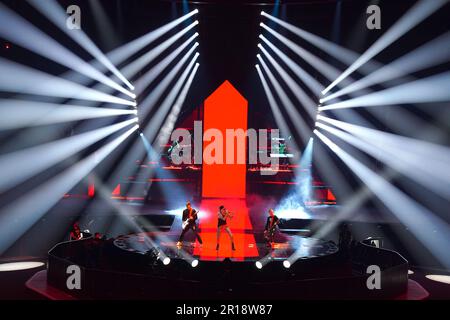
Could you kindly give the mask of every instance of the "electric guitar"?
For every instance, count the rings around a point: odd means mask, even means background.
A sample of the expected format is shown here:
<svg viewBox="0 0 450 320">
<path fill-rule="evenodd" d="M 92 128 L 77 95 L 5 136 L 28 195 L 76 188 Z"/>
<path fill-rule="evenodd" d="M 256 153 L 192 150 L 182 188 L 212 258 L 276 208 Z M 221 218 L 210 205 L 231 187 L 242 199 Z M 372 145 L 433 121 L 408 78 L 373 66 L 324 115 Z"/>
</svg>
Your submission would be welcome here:
<svg viewBox="0 0 450 320">
<path fill-rule="evenodd" d="M 266 230 L 264 232 L 264 238 L 268 241 L 272 238 L 276 230 L 277 225 L 281 222 L 281 219 L 279 219 L 270 227 Z"/>
<path fill-rule="evenodd" d="M 185 220 L 182 225 L 182 229 L 185 229 L 190 223 L 194 222 L 197 218 L 198 211 L 193 210 L 193 212 L 192 216 Z"/>
</svg>

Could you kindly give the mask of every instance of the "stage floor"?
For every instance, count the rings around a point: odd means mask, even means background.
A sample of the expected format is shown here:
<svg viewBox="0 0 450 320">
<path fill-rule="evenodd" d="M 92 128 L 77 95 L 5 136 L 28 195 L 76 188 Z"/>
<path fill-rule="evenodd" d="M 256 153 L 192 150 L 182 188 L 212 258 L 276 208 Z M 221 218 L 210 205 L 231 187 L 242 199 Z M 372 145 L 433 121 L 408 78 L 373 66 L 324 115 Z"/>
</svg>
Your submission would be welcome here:
<svg viewBox="0 0 450 320">
<path fill-rule="evenodd" d="M 225 234 L 221 237 L 219 250 L 216 250 L 216 232 L 202 232 L 201 236 L 204 242 L 201 246 L 198 241 L 184 241 L 182 246 L 177 247 L 178 234 L 171 232 L 152 232 L 135 234 L 118 237 L 114 242 L 115 246 L 123 250 L 140 254 L 146 254 L 151 248 L 156 247 L 163 251 L 165 255 L 172 259 L 177 258 L 183 258 L 183 253 L 186 253 L 201 261 L 220 261 L 228 257 L 233 261 L 257 261 L 264 258 L 274 260 L 284 260 L 295 254 L 301 259 L 306 259 L 333 254 L 338 251 L 337 246 L 332 242 L 292 235 L 278 234 L 275 238 L 275 242 L 272 247 L 268 247 L 260 235 L 239 231 L 234 234 L 236 251 L 231 250 L 231 245 L 229 240 Z"/>
</svg>

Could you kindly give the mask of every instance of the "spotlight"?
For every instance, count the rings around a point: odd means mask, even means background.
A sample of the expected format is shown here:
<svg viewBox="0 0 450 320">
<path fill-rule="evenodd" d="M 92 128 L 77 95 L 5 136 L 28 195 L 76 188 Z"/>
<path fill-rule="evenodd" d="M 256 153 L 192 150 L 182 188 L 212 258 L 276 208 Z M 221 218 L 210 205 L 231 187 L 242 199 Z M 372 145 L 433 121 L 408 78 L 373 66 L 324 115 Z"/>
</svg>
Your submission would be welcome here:
<svg viewBox="0 0 450 320">
<path fill-rule="evenodd" d="M 199 44 L 199 42 L 195 42 L 195 44 L 193 45 L 198 46 Z"/>
<path fill-rule="evenodd" d="M 30 269 L 36 268 L 46 265 L 42 262 L 35 262 L 26 261 L 22 262 L 16 262 L 4 263 L 0 264 L 0 272 L 9 271 L 27 270 Z"/>
<path fill-rule="evenodd" d="M 324 101 L 324 99 L 319 99 L 319 103 L 322 104 Z"/>
<path fill-rule="evenodd" d="M 254 66 L 258 69 L 259 69 L 259 65 L 257 64 Z"/>
<path fill-rule="evenodd" d="M 142 132 L 139 134 L 142 138 L 144 136 Z"/>
<path fill-rule="evenodd" d="M 261 40 L 263 37 L 263 35 L 261 34 L 258 36 Z"/>
<path fill-rule="evenodd" d="M 171 260 L 169 257 L 165 257 L 162 262 L 163 262 L 164 265 L 166 265 L 170 264 Z M 141 133 L 140 135 L 142 136 L 144 134 Z"/>
<path fill-rule="evenodd" d="M 257 46 L 260 48 L 262 48 L 262 46 L 260 42 Z"/>
<path fill-rule="evenodd" d="M 446 275 L 426 275 L 425 277 L 430 280 L 443 283 L 450 284 L 450 276 Z"/>
<path fill-rule="evenodd" d="M 196 63 L 196 67 L 200 66 L 199 65 L 199 63 Z"/>
<path fill-rule="evenodd" d="M 264 16 L 265 14 L 265 12 L 263 11 L 261 11 L 261 15 Z"/>
<path fill-rule="evenodd" d="M 199 23 L 199 21 L 197 19 L 195 22 L 195 25 L 198 25 Z"/>
<path fill-rule="evenodd" d="M 258 59 L 261 55 L 259 54 L 257 54 Z"/>
<path fill-rule="evenodd" d="M 261 28 L 263 25 L 262 21 L 260 24 Z"/>
<path fill-rule="evenodd" d="M 136 102 L 132 102 L 132 104 L 131 105 L 135 107 L 137 106 L 137 103 Z"/>
<path fill-rule="evenodd" d="M 263 266 L 261 262 L 259 261 L 258 260 L 255 264 L 258 269 L 262 269 Z"/>
<path fill-rule="evenodd" d="M 199 262 L 197 259 L 195 259 L 191 262 L 191 266 L 194 268 L 198 266 Z"/>
<path fill-rule="evenodd" d="M 195 14 L 199 13 L 199 11 L 200 10 L 196 9 L 192 12 Z"/>
<path fill-rule="evenodd" d="M 132 93 L 131 93 L 130 97 L 133 99 L 137 98 L 136 97 L 136 94 Z"/>
<path fill-rule="evenodd" d="M 134 117 L 136 118 L 134 119 L 137 124 L 139 121 L 138 117 Z"/>
<path fill-rule="evenodd" d="M 283 266 L 286 268 L 290 268 L 291 264 L 288 260 L 284 260 L 283 262 Z"/>
<path fill-rule="evenodd" d="M 137 115 L 138 111 L 137 113 L 137 110 L 133 110 L 133 114 Z"/>
</svg>

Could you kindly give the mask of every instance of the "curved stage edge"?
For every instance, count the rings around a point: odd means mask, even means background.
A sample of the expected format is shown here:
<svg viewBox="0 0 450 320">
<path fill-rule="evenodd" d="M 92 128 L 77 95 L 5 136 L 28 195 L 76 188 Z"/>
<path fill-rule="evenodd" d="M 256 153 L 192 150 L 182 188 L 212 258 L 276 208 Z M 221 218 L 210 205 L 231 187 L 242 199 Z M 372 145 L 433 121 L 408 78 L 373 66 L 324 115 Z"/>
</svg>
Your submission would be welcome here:
<svg viewBox="0 0 450 320">
<path fill-rule="evenodd" d="M 154 247 L 164 252 L 171 260 L 170 264 L 166 265 L 142 245 L 148 236 L 152 240 L 156 234 L 135 234 L 108 240 L 87 239 L 78 241 L 60 243 L 48 252 L 48 262 L 47 280 L 50 285 L 80 299 L 254 299 L 393 299 L 406 293 L 408 286 L 408 262 L 396 252 L 360 243 L 354 245 L 347 256 L 338 251 L 335 244 L 317 239 L 283 235 L 285 241 L 276 244 L 274 250 L 261 250 L 258 256 L 239 258 L 230 257 L 202 258 L 202 253 L 197 251 L 196 246 L 178 249 L 173 240 L 153 242 Z M 77 265 L 80 269 L 81 288 L 72 290 L 67 289 L 67 280 L 70 275 L 66 271 L 70 265 Z M 371 274 L 367 272 L 369 266 L 377 265 L 381 270 L 381 289 L 369 289 L 367 283 Z M 283 267 L 283 261 L 295 250 L 302 247 L 306 248 L 298 260 L 288 268 Z M 183 258 L 179 250 L 186 251 L 199 261 L 198 266 L 194 268 Z M 263 257 L 268 257 L 262 270 L 257 268 L 255 262 Z M 255 243 L 261 249 L 266 246 L 262 243 Z"/>
</svg>

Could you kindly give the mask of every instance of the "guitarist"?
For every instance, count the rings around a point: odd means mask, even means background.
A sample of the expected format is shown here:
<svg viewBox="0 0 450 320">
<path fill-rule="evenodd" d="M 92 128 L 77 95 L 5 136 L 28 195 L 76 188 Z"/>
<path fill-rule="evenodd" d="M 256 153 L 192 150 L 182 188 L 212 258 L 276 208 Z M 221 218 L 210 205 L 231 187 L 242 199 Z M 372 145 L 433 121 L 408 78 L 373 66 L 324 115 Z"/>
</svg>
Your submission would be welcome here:
<svg viewBox="0 0 450 320">
<path fill-rule="evenodd" d="M 269 216 L 267 219 L 264 232 L 264 238 L 265 238 L 267 242 L 267 246 L 272 246 L 273 241 L 276 229 L 277 226 L 280 221 L 278 217 L 274 214 L 274 210 L 273 209 L 269 209 L 268 214 L 269 212 Z"/>
<path fill-rule="evenodd" d="M 197 214 L 199 212 L 192 208 L 191 203 L 188 201 L 186 204 L 186 208 L 183 212 L 182 217 L 183 225 L 183 229 L 181 234 L 177 243 L 177 247 L 182 245 L 183 238 L 186 232 L 190 230 L 194 232 L 199 243 L 202 245 L 202 240 L 197 230 L 196 220 L 198 219 Z"/>
</svg>

